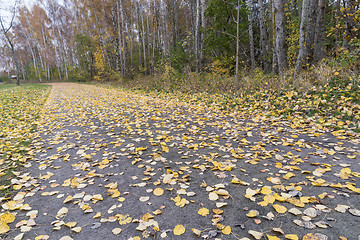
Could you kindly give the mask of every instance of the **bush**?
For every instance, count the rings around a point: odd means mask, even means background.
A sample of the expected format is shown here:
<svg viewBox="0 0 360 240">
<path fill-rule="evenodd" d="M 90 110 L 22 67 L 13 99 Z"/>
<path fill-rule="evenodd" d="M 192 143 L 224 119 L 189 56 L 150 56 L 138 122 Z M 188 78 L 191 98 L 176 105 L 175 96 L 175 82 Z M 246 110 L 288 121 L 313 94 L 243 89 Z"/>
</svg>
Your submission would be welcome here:
<svg viewBox="0 0 360 240">
<path fill-rule="evenodd" d="M 68 71 L 69 81 L 78 82 L 85 82 L 92 79 L 89 73 L 76 67 L 69 67 Z"/>
<path fill-rule="evenodd" d="M 0 75 L 0 82 L 3 83 L 12 83 L 12 81 L 8 76 L 4 75 Z"/>
</svg>

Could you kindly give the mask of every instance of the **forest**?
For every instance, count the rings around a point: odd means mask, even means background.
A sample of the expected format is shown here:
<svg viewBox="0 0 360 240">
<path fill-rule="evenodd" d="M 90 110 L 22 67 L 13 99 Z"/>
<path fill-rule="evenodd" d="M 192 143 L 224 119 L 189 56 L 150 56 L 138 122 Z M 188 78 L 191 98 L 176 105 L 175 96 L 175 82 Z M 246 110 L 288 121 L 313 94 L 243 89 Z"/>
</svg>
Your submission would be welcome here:
<svg viewBox="0 0 360 240">
<path fill-rule="evenodd" d="M 182 88 L 225 91 L 241 87 L 254 89 L 268 85 L 288 84 L 303 87 L 319 84 L 335 79 L 357 83 L 359 78 L 360 54 L 359 30 L 360 26 L 360 3 L 355 0 L 176 0 L 66 0 L 61 2 L 54 0 L 41 0 L 32 5 L 16 5 L 11 29 L 6 29 L 6 22 L 2 19 L 2 45 L 0 49 L 1 65 L 6 67 L 3 75 L 15 74 L 17 68 L 20 81 L 44 82 L 51 81 L 108 82 L 120 82 L 131 86 L 146 85 L 153 88 L 170 89 Z M 15 56 L 18 64 L 13 64 Z"/>
</svg>

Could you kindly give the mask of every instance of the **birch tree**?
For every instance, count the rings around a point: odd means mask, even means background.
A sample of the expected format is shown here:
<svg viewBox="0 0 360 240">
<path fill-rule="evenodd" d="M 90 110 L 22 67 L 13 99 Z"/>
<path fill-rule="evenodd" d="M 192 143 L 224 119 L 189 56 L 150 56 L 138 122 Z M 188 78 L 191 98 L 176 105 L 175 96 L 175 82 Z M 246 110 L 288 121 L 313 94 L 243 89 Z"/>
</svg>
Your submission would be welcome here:
<svg viewBox="0 0 360 240">
<path fill-rule="evenodd" d="M 12 54 L 13 61 L 16 68 L 16 72 L 17 80 L 16 84 L 19 86 L 20 85 L 20 81 L 19 70 L 18 64 L 15 52 L 14 43 L 13 39 L 11 39 L 10 32 L 9 32 L 11 29 L 13 25 L 14 20 L 16 13 L 16 1 L 15 4 L 11 13 L 11 19 L 8 25 L 10 26 L 6 27 L 5 26 L 5 22 L 2 17 L 1 15 L 0 18 L 0 23 L 2 32 L 4 35 L 11 50 Z"/>
<path fill-rule="evenodd" d="M 264 4 L 264 0 L 259 0 L 259 17 L 260 35 L 260 39 L 261 47 L 260 45 L 261 52 L 261 56 L 263 68 L 265 71 L 269 71 L 269 67 L 268 54 L 269 48 L 267 39 L 266 25 L 265 16 L 266 16 Z"/>
<path fill-rule="evenodd" d="M 250 50 L 251 66 L 254 70 L 255 66 L 255 52 L 254 39 L 253 22 L 253 0 L 247 0 L 248 16 L 248 20 L 249 24 L 248 28 L 249 34 Z"/>
</svg>

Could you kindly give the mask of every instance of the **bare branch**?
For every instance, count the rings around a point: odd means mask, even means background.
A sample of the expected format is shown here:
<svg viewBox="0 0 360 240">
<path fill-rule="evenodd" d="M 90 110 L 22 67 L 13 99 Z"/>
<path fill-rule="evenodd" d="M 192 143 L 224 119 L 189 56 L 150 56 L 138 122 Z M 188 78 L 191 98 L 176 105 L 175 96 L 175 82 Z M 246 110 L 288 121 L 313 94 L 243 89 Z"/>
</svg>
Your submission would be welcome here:
<svg viewBox="0 0 360 240">
<path fill-rule="evenodd" d="M 13 10 L 12 19 L 11 19 L 9 27 L 6 31 L 6 34 L 12 27 L 12 26 L 16 13 L 16 6 L 17 2 L 16 0 L 13 8 Z"/>
<path fill-rule="evenodd" d="M 214 31 L 230 36 L 236 38 L 236 36 L 232 34 L 219 30 L 215 29 L 213 29 Z"/>
</svg>

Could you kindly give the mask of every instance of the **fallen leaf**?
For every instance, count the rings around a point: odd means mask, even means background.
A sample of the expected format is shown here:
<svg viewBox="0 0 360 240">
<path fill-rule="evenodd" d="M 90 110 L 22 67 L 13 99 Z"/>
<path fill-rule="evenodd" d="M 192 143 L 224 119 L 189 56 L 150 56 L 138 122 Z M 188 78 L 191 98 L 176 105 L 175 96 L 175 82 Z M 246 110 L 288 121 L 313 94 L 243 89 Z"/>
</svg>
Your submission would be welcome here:
<svg viewBox="0 0 360 240">
<path fill-rule="evenodd" d="M 227 235 L 231 234 L 231 227 L 229 226 L 227 226 L 221 230 L 223 234 Z"/>
<path fill-rule="evenodd" d="M 255 238 L 255 239 L 260 240 L 262 238 L 263 234 L 263 233 L 252 230 L 250 230 L 247 232 Z"/>
<path fill-rule="evenodd" d="M 162 188 L 156 188 L 153 192 L 153 193 L 155 196 L 159 196 L 163 195 L 164 191 Z"/>
<path fill-rule="evenodd" d="M 192 232 L 197 236 L 200 237 L 200 236 L 202 232 L 203 231 L 197 230 L 199 229 L 192 228 Z"/>
<path fill-rule="evenodd" d="M 176 225 L 173 231 L 174 235 L 181 235 L 185 233 L 185 229 L 183 225 Z"/>
<path fill-rule="evenodd" d="M 219 198 L 218 194 L 214 192 L 210 192 L 209 195 L 209 199 L 213 201 L 215 201 L 219 199 Z"/>
<path fill-rule="evenodd" d="M 275 205 L 272 205 L 275 210 L 279 213 L 281 214 L 286 212 L 287 210 L 287 208 L 283 206 L 278 204 L 273 204 Z"/>
<path fill-rule="evenodd" d="M 280 240 L 280 238 L 278 238 L 278 237 L 266 234 L 266 235 L 268 239 L 269 240 Z"/>
<path fill-rule="evenodd" d="M 76 233 L 80 233 L 82 229 L 81 227 L 74 227 L 76 228 L 72 228 L 71 231 Z"/>
<path fill-rule="evenodd" d="M 259 212 L 256 210 L 250 210 L 249 213 L 246 214 L 246 216 L 251 218 L 255 217 L 259 215 Z"/>
<path fill-rule="evenodd" d="M 298 240 L 299 239 L 297 235 L 293 234 L 286 234 L 285 237 L 286 239 L 293 240 Z"/>
<path fill-rule="evenodd" d="M 198 214 L 202 216 L 207 216 L 209 214 L 209 210 L 206 208 L 201 208 L 200 210 L 199 208 Z"/>
<path fill-rule="evenodd" d="M 122 229 L 120 228 L 116 228 L 112 230 L 112 233 L 115 235 L 117 235 L 121 233 L 122 231 Z"/>
</svg>

